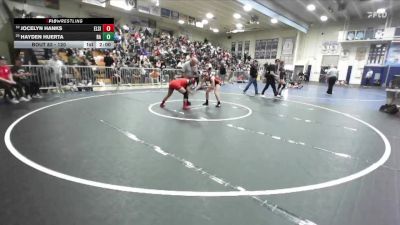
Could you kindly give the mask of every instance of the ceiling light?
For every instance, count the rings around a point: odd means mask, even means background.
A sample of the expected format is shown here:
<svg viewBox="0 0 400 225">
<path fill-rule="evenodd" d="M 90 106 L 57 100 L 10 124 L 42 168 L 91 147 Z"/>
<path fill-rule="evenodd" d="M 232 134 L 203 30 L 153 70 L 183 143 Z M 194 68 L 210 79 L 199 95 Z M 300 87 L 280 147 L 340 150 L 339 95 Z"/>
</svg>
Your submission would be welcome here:
<svg viewBox="0 0 400 225">
<path fill-rule="evenodd" d="M 195 26 L 199 28 L 203 28 L 204 26 L 202 22 L 196 22 Z"/>
<path fill-rule="evenodd" d="M 324 15 L 320 17 L 321 21 L 325 22 L 326 21 L 328 20 L 328 17 Z"/>
<path fill-rule="evenodd" d="M 249 11 L 253 10 L 252 9 L 252 6 L 248 4 L 247 4 L 243 6 L 243 9 L 248 12 Z"/>
<path fill-rule="evenodd" d="M 386 10 L 385 8 L 379 8 L 377 11 L 377 13 L 382 14 L 383 14 L 387 11 Z"/>
<path fill-rule="evenodd" d="M 41 15 L 37 15 L 36 18 L 45 18 L 45 17 Z"/>
<path fill-rule="evenodd" d="M 208 20 L 204 19 L 202 21 L 203 25 L 207 25 L 208 24 Z"/>
<path fill-rule="evenodd" d="M 211 19 L 215 16 L 211 13 L 207 13 L 206 16 L 208 19 Z"/>
<path fill-rule="evenodd" d="M 279 22 L 278 21 L 276 18 L 272 18 L 271 21 L 271 23 L 275 24 Z"/>
<path fill-rule="evenodd" d="M 185 23 L 184 20 L 179 20 L 178 23 L 180 24 L 184 24 Z"/>
<path fill-rule="evenodd" d="M 235 19 L 240 19 L 241 17 L 241 15 L 237 13 L 234 13 L 233 16 Z"/>
<path fill-rule="evenodd" d="M 244 30 L 242 29 L 236 29 L 229 32 L 230 33 L 237 33 L 244 32 Z"/>
<path fill-rule="evenodd" d="M 219 31 L 219 29 L 215 28 L 213 30 L 214 33 L 218 33 Z"/>
<path fill-rule="evenodd" d="M 307 10 L 310 11 L 314 11 L 316 9 L 315 5 L 311 4 L 310 3 L 307 7 Z"/>
<path fill-rule="evenodd" d="M 239 29 L 243 28 L 243 25 L 241 23 L 237 23 L 239 24 L 236 24 L 236 27 Z"/>
</svg>

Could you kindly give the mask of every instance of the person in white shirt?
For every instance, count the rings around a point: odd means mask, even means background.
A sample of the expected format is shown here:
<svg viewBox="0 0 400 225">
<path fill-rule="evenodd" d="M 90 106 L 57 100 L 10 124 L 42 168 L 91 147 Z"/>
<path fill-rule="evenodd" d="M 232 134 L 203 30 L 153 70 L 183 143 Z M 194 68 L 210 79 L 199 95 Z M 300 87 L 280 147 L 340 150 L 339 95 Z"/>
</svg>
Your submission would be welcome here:
<svg viewBox="0 0 400 225">
<path fill-rule="evenodd" d="M 365 82 L 366 86 L 369 86 L 370 81 L 373 76 L 374 73 L 372 69 L 369 69 L 367 73 L 366 74 L 366 78 L 365 76 L 366 80 Z"/>
<path fill-rule="evenodd" d="M 327 73 L 328 89 L 326 93 L 331 95 L 333 90 L 333 87 L 337 80 L 338 76 L 338 70 L 335 66 L 331 66 L 329 70 L 328 69 Z"/>
<path fill-rule="evenodd" d="M 177 69 L 182 69 L 183 65 L 182 61 L 179 61 L 177 65 Z"/>
</svg>

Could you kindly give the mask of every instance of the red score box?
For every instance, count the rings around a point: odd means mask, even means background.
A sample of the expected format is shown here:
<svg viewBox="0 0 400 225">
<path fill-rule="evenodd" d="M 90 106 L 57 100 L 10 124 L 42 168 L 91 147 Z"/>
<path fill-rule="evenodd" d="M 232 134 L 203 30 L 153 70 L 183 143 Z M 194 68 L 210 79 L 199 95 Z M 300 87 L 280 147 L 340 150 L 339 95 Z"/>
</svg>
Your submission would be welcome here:
<svg viewBox="0 0 400 225">
<path fill-rule="evenodd" d="M 114 32 L 114 24 L 103 24 L 103 32 Z"/>
</svg>

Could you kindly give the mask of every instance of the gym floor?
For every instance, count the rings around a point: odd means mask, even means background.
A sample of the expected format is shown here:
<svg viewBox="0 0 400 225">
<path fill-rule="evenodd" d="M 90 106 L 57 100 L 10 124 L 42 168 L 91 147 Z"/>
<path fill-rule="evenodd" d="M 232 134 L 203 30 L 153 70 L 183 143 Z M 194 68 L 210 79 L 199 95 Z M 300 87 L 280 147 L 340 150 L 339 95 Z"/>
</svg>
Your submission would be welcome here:
<svg viewBox="0 0 400 225">
<path fill-rule="evenodd" d="M 176 92 L 163 110 L 158 104 L 166 93 L 166 89 L 108 92 L 91 92 L 47 95 L 44 99 L 16 105 L 0 104 L 0 127 L 4 140 L 0 145 L 0 224 L 59 225 L 83 224 L 92 225 L 148 225 L 202 225 L 211 224 L 226 225 L 260 224 L 283 225 L 289 224 L 358 225 L 389 225 L 400 224 L 400 132 L 399 116 L 391 116 L 378 111 L 380 105 L 385 104 L 385 92 L 381 89 L 374 89 L 335 87 L 333 96 L 325 95 L 326 85 L 307 84 L 303 89 L 287 89 L 282 99 L 271 98 L 273 91 L 267 90 L 267 97 L 255 96 L 252 86 L 246 95 L 242 94 L 245 83 L 222 86 L 222 108 L 214 108 L 215 102 L 203 108 L 204 90 L 190 96 L 192 110 L 182 111 L 182 95 Z"/>
</svg>

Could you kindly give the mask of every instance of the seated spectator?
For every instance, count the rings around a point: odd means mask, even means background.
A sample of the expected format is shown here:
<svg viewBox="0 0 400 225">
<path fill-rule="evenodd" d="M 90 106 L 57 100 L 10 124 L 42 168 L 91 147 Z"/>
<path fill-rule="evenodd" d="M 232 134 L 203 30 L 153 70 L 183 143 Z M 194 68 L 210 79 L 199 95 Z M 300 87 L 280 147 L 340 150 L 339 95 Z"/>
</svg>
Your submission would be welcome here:
<svg viewBox="0 0 400 225">
<path fill-rule="evenodd" d="M 37 98 L 41 98 L 40 93 L 39 95 L 40 89 L 40 85 L 36 82 L 28 78 L 33 75 L 32 74 L 28 72 L 26 72 L 24 68 L 22 66 L 22 62 L 19 58 L 15 60 L 15 65 L 11 70 L 13 77 L 14 80 L 17 84 L 17 88 L 20 98 L 21 96 L 20 101 L 27 101 L 31 100 L 32 97 Z"/>
<path fill-rule="evenodd" d="M 180 60 L 177 65 L 176 68 L 178 69 L 182 69 L 183 65 L 182 61 Z"/>
<path fill-rule="evenodd" d="M 0 88 L 4 89 L 5 90 L 5 94 L 4 96 L 7 101 L 7 97 L 8 97 L 8 101 L 14 104 L 20 103 L 19 102 L 15 96 L 14 98 L 13 92 L 13 88 L 16 88 L 17 84 L 14 80 L 9 67 L 7 64 L 6 59 L 4 56 L 0 56 Z"/>
</svg>

